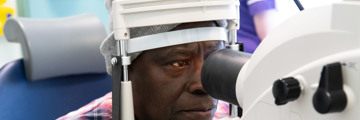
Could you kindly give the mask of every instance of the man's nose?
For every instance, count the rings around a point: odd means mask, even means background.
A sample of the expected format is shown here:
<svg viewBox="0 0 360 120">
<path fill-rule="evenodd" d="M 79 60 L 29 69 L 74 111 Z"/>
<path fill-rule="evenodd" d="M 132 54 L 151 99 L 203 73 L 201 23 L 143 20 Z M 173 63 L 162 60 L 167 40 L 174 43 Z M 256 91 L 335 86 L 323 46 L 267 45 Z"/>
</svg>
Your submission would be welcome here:
<svg viewBox="0 0 360 120">
<path fill-rule="evenodd" d="M 191 76 L 191 77 L 187 85 L 187 88 L 190 93 L 198 95 L 207 95 L 206 91 L 205 90 L 202 85 L 201 80 L 201 71 L 203 64 L 204 60 L 200 59 L 202 60 L 199 60 L 199 61 L 195 63 L 193 73 Z"/>
</svg>

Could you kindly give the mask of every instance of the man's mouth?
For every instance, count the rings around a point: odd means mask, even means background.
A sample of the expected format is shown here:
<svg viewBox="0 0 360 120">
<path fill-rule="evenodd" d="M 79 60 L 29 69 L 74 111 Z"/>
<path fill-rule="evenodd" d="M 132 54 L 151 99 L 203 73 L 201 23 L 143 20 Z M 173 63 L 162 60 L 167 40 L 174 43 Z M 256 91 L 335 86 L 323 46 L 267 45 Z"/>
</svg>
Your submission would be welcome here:
<svg viewBox="0 0 360 120">
<path fill-rule="evenodd" d="M 201 108 L 197 109 L 193 109 L 185 110 L 182 111 L 185 115 L 186 116 L 190 118 L 198 118 L 200 120 L 200 119 L 204 119 L 211 118 L 212 114 L 212 108 Z"/>
</svg>

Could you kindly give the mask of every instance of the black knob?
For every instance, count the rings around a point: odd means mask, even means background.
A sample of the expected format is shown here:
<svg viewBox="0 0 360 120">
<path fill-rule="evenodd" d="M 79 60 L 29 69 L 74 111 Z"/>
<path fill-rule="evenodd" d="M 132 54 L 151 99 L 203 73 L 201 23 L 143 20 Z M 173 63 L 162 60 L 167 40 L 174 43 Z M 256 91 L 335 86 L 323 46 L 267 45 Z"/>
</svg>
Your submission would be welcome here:
<svg viewBox="0 0 360 120">
<path fill-rule="evenodd" d="M 337 62 L 335 63 L 329 64 L 324 66 L 322 71 L 321 74 L 320 82 L 318 88 L 315 93 L 313 97 L 313 105 L 318 112 L 323 114 L 328 113 L 335 112 L 339 112 L 344 110 L 346 106 L 347 102 L 347 98 L 345 93 L 343 89 L 343 80 L 342 76 L 341 63 Z"/>
<path fill-rule="evenodd" d="M 290 78 L 286 78 L 279 80 L 275 81 L 273 85 L 272 91 L 275 98 L 275 104 L 278 105 L 283 105 L 290 101 L 296 100 L 300 95 L 301 91 L 300 84 L 298 80 L 292 77 L 288 77 Z"/>
</svg>

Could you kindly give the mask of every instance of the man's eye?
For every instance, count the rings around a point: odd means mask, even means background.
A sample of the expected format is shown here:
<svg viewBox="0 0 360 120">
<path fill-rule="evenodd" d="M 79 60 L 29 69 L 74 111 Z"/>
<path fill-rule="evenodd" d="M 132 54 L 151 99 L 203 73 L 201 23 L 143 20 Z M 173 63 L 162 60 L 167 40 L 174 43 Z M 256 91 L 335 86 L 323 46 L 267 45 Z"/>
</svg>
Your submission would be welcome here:
<svg viewBox="0 0 360 120">
<path fill-rule="evenodd" d="M 176 62 L 171 62 L 173 63 L 169 64 L 175 67 L 184 67 L 184 66 L 189 64 L 185 61 L 174 61 Z"/>
</svg>

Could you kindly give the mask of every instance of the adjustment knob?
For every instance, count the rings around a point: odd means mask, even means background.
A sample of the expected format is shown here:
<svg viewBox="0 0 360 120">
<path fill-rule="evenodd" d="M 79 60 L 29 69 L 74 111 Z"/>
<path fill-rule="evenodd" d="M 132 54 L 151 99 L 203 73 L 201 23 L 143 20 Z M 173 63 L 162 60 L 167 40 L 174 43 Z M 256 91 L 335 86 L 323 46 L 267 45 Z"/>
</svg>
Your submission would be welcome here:
<svg viewBox="0 0 360 120">
<path fill-rule="evenodd" d="M 317 111 L 318 112 L 323 114 L 328 113 L 335 112 L 339 112 L 344 110 L 346 106 L 347 102 L 347 98 L 345 93 L 343 89 L 343 80 L 342 76 L 341 63 L 337 62 L 335 63 L 329 64 L 324 66 L 322 71 L 321 74 L 320 82 L 318 88 L 315 93 L 313 97 L 313 105 Z"/>
<path fill-rule="evenodd" d="M 278 105 L 283 105 L 290 101 L 296 100 L 300 95 L 301 92 L 300 83 L 298 80 L 292 77 L 288 77 L 290 78 L 286 78 L 279 80 L 275 81 L 273 85 L 272 91 L 275 98 L 275 104 Z"/>
</svg>

